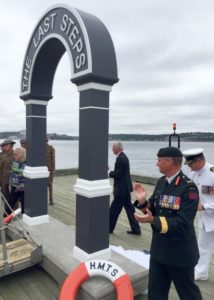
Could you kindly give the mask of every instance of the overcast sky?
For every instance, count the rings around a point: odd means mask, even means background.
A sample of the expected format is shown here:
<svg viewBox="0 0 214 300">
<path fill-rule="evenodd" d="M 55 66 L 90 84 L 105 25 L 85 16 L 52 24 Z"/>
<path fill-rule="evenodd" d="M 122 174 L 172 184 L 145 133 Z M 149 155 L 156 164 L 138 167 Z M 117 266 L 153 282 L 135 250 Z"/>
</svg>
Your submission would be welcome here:
<svg viewBox="0 0 214 300">
<path fill-rule="evenodd" d="M 172 133 L 172 123 L 177 122 L 177 132 L 202 131 L 214 131 L 214 16 L 214 0 L 92 0 L 88 1 L 84 0 L 61 1 L 61 2 L 95 15 L 105 24 L 113 40 L 117 58 L 119 82 L 113 86 L 110 96 L 110 133 L 155 133 Z M 0 131 L 15 131 L 25 129 L 25 104 L 19 97 L 21 72 L 26 49 L 33 30 L 40 18 L 48 8 L 58 2 L 47 0 L 11 0 L 7 1 L 2 0 L 0 12 L 0 93 Z M 48 112 L 47 124 L 49 133 L 54 132 L 78 135 L 79 94 L 75 85 L 70 82 L 70 72 L 68 56 L 66 52 L 57 69 L 54 81 L 53 92 L 54 99 L 50 100 L 47 108 Z"/>
</svg>

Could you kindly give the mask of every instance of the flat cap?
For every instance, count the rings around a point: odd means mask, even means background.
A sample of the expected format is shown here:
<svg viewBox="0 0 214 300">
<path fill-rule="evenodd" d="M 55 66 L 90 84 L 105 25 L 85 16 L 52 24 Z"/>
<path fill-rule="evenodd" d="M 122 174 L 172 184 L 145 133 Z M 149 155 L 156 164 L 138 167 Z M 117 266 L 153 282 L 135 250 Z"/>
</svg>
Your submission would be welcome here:
<svg viewBox="0 0 214 300">
<path fill-rule="evenodd" d="M 20 139 L 20 144 L 26 144 L 26 140 L 27 139 L 24 138 Z"/>
<path fill-rule="evenodd" d="M 3 141 L 0 145 L 1 147 L 8 144 L 13 144 L 13 145 L 17 142 L 14 142 L 14 141 L 10 139 L 7 139 Z"/>
<path fill-rule="evenodd" d="M 170 147 L 161 148 L 158 152 L 157 155 L 159 157 L 183 157 L 182 153 L 178 148 L 170 146 Z"/>
<path fill-rule="evenodd" d="M 193 161 L 198 158 L 203 154 L 204 150 L 203 148 L 193 148 L 195 149 L 191 149 L 183 151 L 183 156 L 185 157 L 185 161 L 184 164 L 189 164 Z"/>
</svg>

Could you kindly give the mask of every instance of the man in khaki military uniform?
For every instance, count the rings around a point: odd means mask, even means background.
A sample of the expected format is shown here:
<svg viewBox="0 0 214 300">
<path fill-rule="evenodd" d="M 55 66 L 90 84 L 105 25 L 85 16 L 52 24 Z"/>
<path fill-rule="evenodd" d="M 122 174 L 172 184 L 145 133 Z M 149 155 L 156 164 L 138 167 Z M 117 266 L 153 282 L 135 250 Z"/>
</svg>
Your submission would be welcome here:
<svg viewBox="0 0 214 300">
<path fill-rule="evenodd" d="M 49 173 L 48 183 L 49 195 L 49 204 L 52 205 L 54 204 L 53 199 L 53 180 L 55 169 L 55 150 L 53 146 L 48 144 L 48 137 L 47 139 L 47 148 L 46 152 L 47 158 L 47 165 Z"/>
<path fill-rule="evenodd" d="M 7 139 L 0 144 L 2 152 L 0 158 L 0 175 L 1 191 L 3 195 L 6 199 L 8 202 L 9 198 L 9 177 L 11 169 L 11 165 L 14 157 L 13 145 L 14 147 L 15 142 L 9 139 Z"/>
<path fill-rule="evenodd" d="M 24 148 L 25 149 L 27 149 L 26 139 L 25 138 L 21 138 L 23 139 L 20 139 L 20 146 Z"/>
</svg>

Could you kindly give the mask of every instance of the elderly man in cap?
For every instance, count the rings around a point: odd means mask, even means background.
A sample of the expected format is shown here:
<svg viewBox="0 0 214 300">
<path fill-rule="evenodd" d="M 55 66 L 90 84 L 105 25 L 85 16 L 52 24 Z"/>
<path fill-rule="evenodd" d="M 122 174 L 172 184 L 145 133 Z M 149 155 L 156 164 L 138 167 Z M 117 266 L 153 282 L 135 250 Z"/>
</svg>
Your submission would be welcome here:
<svg viewBox="0 0 214 300">
<path fill-rule="evenodd" d="M 140 222 L 145 223 L 150 223 L 153 233 L 151 247 L 151 252 L 149 274 L 148 300 L 167 300 L 170 287 L 173 282 L 180 299 L 197 300 L 203 300 L 198 286 L 194 283 L 194 268 L 198 261 L 199 254 L 194 226 L 194 219 L 196 214 L 199 201 L 198 189 L 194 183 L 181 171 L 182 159 L 182 153 L 178 148 L 172 147 L 166 147 L 159 150 L 157 155 L 158 157 L 157 164 L 160 172 L 165 175 L 158 180 L 152 196 L 146 201 L 147 194 L 144 188 L 140 183 L 136 183 L 134 187 L 137 199 L 135 203 L 136 207 L 141 210 L 144 214 L 135 214 L 136 219 Z"/>
<path fill-rule="evenodd" d="M 26 138 L 22 138 L 21 140 L 20 138 L 20 143 L 21 147 L 23 147 L 26 151 L 27 146 L 26 142 Z"/>
<path fill-rule="evenodd" d="M 14 154 L 13 147 L 15 143 L 13 140 L 9 139 L 5 140 L 0 144 L 2 150 L 0 166 L 1 186 L 1 191 L 3 195 L 6 199 L 8 202 L 9 198 L 9 179 L 11 168 L 12 163 Z"/>
<path fill-rule="evenodd" d="M 209 266 L 213 250 L 214 250 L 214 166 L 207 162 L 206 161 L 203 153 L 205 149 L 199 148 L 184 151 L 183 154 L 186 160 L 185 163 L 190 167 L 191 171 L 189 176 L 196 184 L 199 190 L 199 197 L 200 201 L 198 206 L 199 234 L 198 238 L 198 242 L 200 257 L 199 261 L 195 269 L 195 280 L 207 280 L 208 276 Z"/>
</svg>

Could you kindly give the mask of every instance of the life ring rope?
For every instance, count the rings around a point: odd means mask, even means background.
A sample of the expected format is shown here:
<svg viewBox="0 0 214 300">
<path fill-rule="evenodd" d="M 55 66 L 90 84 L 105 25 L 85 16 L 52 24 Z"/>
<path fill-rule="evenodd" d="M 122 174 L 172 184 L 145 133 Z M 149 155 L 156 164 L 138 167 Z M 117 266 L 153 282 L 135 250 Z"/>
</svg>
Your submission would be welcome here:
<svg viewBox="0 0 214 300">
<path fill-rule="evenodd" d="M 116 290 L 117 294 L 117 300 L 133 300 L 134 298 L 133 290 L 129 276 L 118 266 L 110 261 L 102 260 L 92 260 L 82 263 L 77 267 L 75 268 L 73 272 L 68 275 L 63 284 L 60 294 L 59 300 L 75 300 L 77 292 L 82 283 L 86 281 L 91 277 L 96 276 L 102 276 L 108 278 L 112 283 Z"/>
</svg>

